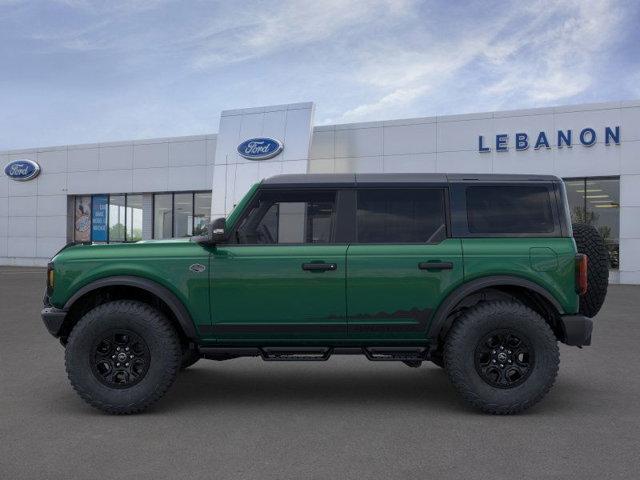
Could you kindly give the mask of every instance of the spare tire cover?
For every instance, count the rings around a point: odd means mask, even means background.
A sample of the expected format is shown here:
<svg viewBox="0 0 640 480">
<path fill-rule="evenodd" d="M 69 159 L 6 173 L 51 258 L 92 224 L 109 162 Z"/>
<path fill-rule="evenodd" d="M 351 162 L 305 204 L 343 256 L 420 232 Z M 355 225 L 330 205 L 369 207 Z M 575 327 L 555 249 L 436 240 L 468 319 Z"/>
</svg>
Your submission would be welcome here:
<svg viewBox="0 0 640 480">
<path fill-rule="evenodd" d="M 598 231 L 593 227 L 587 224 L 575 223 L 573 226 L 573 234 L 576 244 L 578 252 L 588 256 L 588 287 L 585 295 L 580 296 L 580 313 L 588 317 L 593 317 L 598 313 L 602 306 L 605 299 L 608 287 L 609 269 L 609 254 L 602 237 Z"/>
</svg>

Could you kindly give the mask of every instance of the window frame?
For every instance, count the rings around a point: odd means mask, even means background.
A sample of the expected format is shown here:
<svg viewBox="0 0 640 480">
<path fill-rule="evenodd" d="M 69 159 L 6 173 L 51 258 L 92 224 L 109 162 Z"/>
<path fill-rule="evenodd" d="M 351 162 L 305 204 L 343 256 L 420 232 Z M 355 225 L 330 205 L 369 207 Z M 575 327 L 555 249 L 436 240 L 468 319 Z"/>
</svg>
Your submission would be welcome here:
<svg viewBox="0 0 640 480">
<path fill-rule="evenodd" d="M 220 245 L 274 247 L 301 246 L 316 246 L 320 247 L 330 245 L 347 245 L 350 241 L 343 241 L 337 242 L 340 222 L 340 215 L 341 189 L 321 186 L 317 188 L 301 188 L 297 189 L 281 188 L 259 188 L 256 193 L 238 217 L 234 224 L 233 229 L 228 232 L 226 241 Z M 311 192 L 328 192 L 334 194 L 334 219 L 332 224 L 329 242 L 323 243 L 310 243 L 302 242 L 280 243 L 267 244 L 247 243 L 238 243 L 237 236 L 237 232 L 244 221 L 259 203 L 261 198 L 266 194 L 270 195 L 279 193 L 284 194 L 303 194 Z"/>
<path fill-rule="evenodd" d="M 541 182 L 535 181 L 519 181 L 489 182 L 461 182 L 451 183 L 451 196 L 452 230 L 453 237 L 470 238 L 556 238 L 568 236 L 568 230 L 564 224 L 565 222 L 560 214 L 558 196 L 559 185 L 550 181 Z M 471 232 L 468 223 L 467 200 L 467 189 L 475 187 L 542 187 L 547 190 L 554 228 L 551 232 L 497 233 Z"/>
<path fill-rule="evenodd" d="M 373 186 L 359 187 L 354 189 L 355 195 L 355 200 L 353 216 L 354 223 L 353 230 L 353 238 L 350 243 L 356 245 L 436 245 L 451 237 L 450 199 L 450 194 L 448 186 L 444 184 L 426 184 L 423 186 L 402 187 L 391 184 L 387 186 Z M 360 242 L 358 239 L 358 193 L 362 191 L 404 191 L 413 190 L 411 191 L 439 190 L 442 196 L 442 210 L 445 228 L 444 236 L 437 240 L 430 242 Z"/>
</svg>

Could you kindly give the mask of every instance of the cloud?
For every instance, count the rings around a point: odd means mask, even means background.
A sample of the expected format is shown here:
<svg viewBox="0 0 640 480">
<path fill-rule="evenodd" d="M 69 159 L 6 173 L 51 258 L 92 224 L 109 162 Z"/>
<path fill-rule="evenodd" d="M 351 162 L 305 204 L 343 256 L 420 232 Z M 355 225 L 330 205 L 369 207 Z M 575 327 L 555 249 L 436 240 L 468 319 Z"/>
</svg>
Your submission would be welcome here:
<svg viewBox="0 0 640 480">
<path fill-rule="evenodd" d="M 563 3 L 562 8 L 550 2 L 539 2 L 533 6 L 530 13 L 543 12 L 536 17 L 534 22 L 524 26 L 516 35 L 499 41 L 497 46 L 513 45 L 512 50 L 506 55 L 498 57 L 487 56 L 495 67 L 501 78 L 484 89 L 484 94 L 507 96 L 516 92 L 524 92 L 529 99 L 536 103 L 558 102 L 579 94 L 589 88 L 593 80 L 593 69 L 598 53 L 615 38 L 615 29 L 622 18 L 609 1 L 598 1 L 588 2 L 574 1 Z M 555 17 L 561 19 L 554 22 Z M 567 11 L 572 13 L 563 15 Z"/>
<path fill-rule="evenodd" d="M 77 0 L 0 1 L 0 62 L 7 66 L 0 79 L 0 98 L 6 115 L 0 116 L 1 148 L 183 134 L 215 131 L 217 116 L 221 109 L 312 100 L 317 102 L 316 116 L 321 123 L 348 122 L 541 106 L 562 103 L 603 101 L 639 97 L 638 64 L 637 2 L 616 3 L 605 0 L 530 1 L 362 0 L 192 0 L 103 1 Z"/>
<path fill-rule="evenodd" d="M 408 0 L 354 0 L 347 2 L 343 0 L 305 1 L 293 0 L 284 0 L 276 4 L 271 8 L 242 8 L 238 11 L 225 12 L 233 21 L 229 24 L 214 23 L 197 34 L 192 41 L 198 47 L 198 51 L 193 60 L 193 65 L 200 70 L 244 61 L 265 56 L 279 51 L 335 38 L 341 31 L 360 26 L 370 26 L 378 21 L 403 16 L 413 3 Z"/>
<path fill-rule="evenodd" d="M 602 0 L 588 2 L 573 0 L 560 4 L 550 1 L 539 1 L 528 4 L 517 2 L 501 10 L 501 15 L 489 18 L 467 18 L 457 33 L 447 38 L 431 38 L 425 33 L 425 41 L 418 47 L 408 47 L 401 40 L 360 54 L 362 62 L 353 77 L 370 90 L 365 102 L 348 109 L 339 117 L 339 121 L 355 121 L 369 119 L 375 115 L 403 115 L 408 105 L 432 96 L 441 96 L 454 89 L 455 85 L 468 84 L 475 85 L 475 101 L 477 107 L 509 105 L 516 95 L 521 102 L 537 105 L 544 105 L 568 100 L 586 91 L 594 81 L 594 67 L 598 56 L 617 36 L 621 15 L 610 1 Z M 474 109 L 474 105 L 467 103 L 467 108 Z"/>
</svg>

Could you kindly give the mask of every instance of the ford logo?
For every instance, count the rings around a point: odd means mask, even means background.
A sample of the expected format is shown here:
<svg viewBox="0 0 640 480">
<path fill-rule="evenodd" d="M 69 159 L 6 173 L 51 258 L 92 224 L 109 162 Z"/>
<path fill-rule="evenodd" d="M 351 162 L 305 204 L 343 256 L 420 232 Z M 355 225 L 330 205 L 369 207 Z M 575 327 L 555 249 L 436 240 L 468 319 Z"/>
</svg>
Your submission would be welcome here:
<svg viewBox="0 0 640 480">
<path fill-rule="evenodd" d="M 270 138 L 252 138 L 241 143 L 237 148 L 238 153 L 243 157 L 250 160 L 264 160 L 277 156 L 283 149 L 283 144 L 278 140 Z"/>
<path fill-rule="evenodd" d="M 13 161 L 6 165 L 4 171 L 7 176 L 13 180 L 20 181 L 27 181 L 37 177 L 40 172 L 40 168 L 39 164 L 31 160 L 25 159 Z"/>
</svg>

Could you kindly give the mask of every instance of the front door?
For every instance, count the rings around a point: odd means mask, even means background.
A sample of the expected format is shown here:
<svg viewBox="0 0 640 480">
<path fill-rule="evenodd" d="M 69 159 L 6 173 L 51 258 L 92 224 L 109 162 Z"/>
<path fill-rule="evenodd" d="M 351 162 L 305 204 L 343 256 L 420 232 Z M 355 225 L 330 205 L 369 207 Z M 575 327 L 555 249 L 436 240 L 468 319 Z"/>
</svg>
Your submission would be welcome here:
<svg viewBox="0 0 640 480">
<path fill-rule="evenodd" d="M 349 338 L 356 340 L 380 341 L 397 340 L 423 340 L 435 309 L 446 293 L 463 280 L 463 265 L 460 239 L 448 238 L 445 199 L 446 190 L 442 188 L 388 189 L 360 189 L 357 194 L 356 241 L 349 246 L 347 257 L 347 304 Z"/>
<path fill-rule="evenodd" d="M 230 232 L 230 244 L 216 246 L 212 253 L 211 306 L 214 336 L 221 340 L 317 340 L 346 337 L 345 262 L 347 245 L 334 244 L 336 217 L 336 191 L 300 191 L 262 190 Z"/>
</svg>

